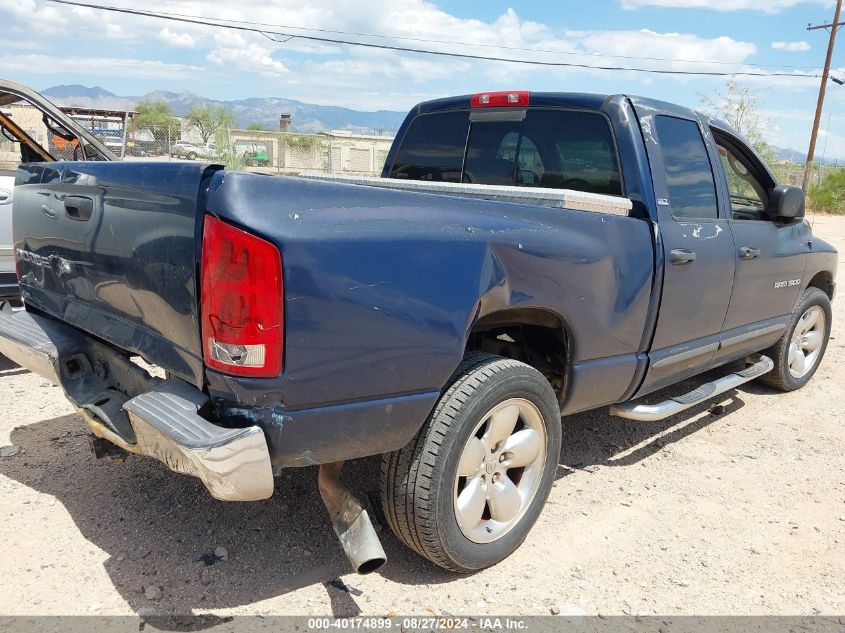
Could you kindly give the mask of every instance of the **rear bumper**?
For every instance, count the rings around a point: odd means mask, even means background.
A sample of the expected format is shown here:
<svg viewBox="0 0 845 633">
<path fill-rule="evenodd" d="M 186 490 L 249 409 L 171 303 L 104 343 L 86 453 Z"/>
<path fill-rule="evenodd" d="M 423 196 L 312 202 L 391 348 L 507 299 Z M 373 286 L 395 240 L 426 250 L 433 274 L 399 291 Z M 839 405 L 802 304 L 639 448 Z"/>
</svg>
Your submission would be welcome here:
<svg viewBox="0 0 845 633">
<path fill-rule="evenodd" d="M 136 435 L 136 452 L 157 458 L 174 471 L 198 477 L 216 499 L 231 501 L 249 501 L 269 498 L 273 492 L 273 476 L 267 444 L 262 430 L 256 426 L 244 428 L 228 429 L 215 426 L 198 415 L 198 410 L 207 402 L 207 396 L 178 378 L 164 382 L 155 389 L 131 399 L 123 405 Z"/>
<path fill-rule="evenodd" d="M 77 407 L 94 434 L 132 452 L 156 458 L 172 470 L 198 477 L 216 499 L 232 501 L 247 501 L 269 498 L 273 491 L 273 477 L 267 442 L 261 427 L 223 428 L 212 424 L 199 415 L 199 411 L 208 401 L 207 396 L 194 387 L 178 379 L 163 380 L 155 378 L 113 349 L 62 323 L 21 310 L 11 310 L 7 304 L 0 312 L 0 353 L 37 374 L 62 386 L 68 399 Z"/>
</svg>

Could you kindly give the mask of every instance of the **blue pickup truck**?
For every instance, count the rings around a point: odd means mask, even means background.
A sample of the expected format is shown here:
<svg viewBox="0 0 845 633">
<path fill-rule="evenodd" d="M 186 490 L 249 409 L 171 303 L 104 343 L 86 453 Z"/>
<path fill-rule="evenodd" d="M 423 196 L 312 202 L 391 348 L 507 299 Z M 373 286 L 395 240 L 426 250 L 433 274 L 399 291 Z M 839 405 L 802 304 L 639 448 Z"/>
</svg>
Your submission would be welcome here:
<svg viewBox="0 0 845 633">
<path fill-rule="evenodd" d="M 801 189 L 778 184 L 763 162 L 731 128 L 694 111 L 659 101 L 622 95 L 505 92 L 442 99 L 417 105 L 402 125 L 380 178 L 283 177 L 231 171 L 197 163 L 25 163 L 17 171 L 14 207 L 15 254 L 25 310 L 0 310 L 0 353 L 61 385 L 96 437 L 95 447 L 111 446 L 159 459 L 173 470 L 199 477 L 217 499 L 258 501 L 273 494 L 274 474 L 284 467 L 319 465 L 318 485 L 336 532 L 355 570 L 366 574 L 386 562 L 369 514 L 338 479 L 344 460 L 381 455 L 382 509 L 391 528 L 407 545 L 443 568 L 465 573 L 497 563 L 517 548 L 537 519 L 555 478 L 566 415 L 594 408 L 645 423 L 667 417 L 755 378 L 785 392 L 803 387 L 820 365 L 830 333 L 837 252 L 810 230 Z M 721 377 L 658 402 L 643 396 L 723 365 Z M 148 373 L 150 363 L 164 370 L 164 376 Z"/>
</svg>

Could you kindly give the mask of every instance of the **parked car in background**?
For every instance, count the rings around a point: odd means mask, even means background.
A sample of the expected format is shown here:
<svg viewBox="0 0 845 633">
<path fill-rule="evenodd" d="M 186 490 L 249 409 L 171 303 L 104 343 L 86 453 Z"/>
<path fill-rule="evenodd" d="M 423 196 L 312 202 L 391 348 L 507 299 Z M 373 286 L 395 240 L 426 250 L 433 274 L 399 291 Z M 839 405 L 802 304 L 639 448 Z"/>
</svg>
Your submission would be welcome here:
<svg viewBox="0 0 845 633">
<path fill-rule="evenodd" d="M 198 145 L 180 141 L 172 146 L 171 151 L 171 155 L 191 160 L 202 159 L 213 159 L 218 158 L 221 154 L 215 143 L 211 142 Z"/>
<path fill-rule="evenodd" d="M 197 145 L 188 141 L 181 140 L 177 140 L 170 145 L 170 150 L 171 154 L 175 154 L 187 148 L 195 148 Z"/>
<path fill-rule="evenodd" d="M 749 144 L 727 125 L 684 107 L 627 95 L 510 92 L 469 95 L 421 103 L 407 116 L 388 155 L 382 178 L 286 177 L 224 170 L 220 165 L 151 162 L 30 164 L 21 166 L 16 186 L 15 229 L 25 311 L 0 310 L 0 353 L 61 385 L 96 437 L 199 478 L 218 500 L 267 499 L 280 468 L 320 465 L 317 485 L 354 570 L 369 573 L 386 561 L 368 513 L 338 479 L 344 460 L 378 455 L 381 462 L 381 499 L 387 523 L 406 545 L 446 569 L 464 573 L 496 564 L 520 546 L 537 520 L 558 473 L 562 437 L 561 416 L 602 407 L 617 416 L 649 425 L 757 378 L 781 392 L 801 389 L 818 369 L 830 335 L 838 253 L 805 222 L 803 191 L 779 183 Z M 684 394 L 677 383 L 718 368 L 722 373 Z M 130 360 L 135 355 L 165 370 L 166 378 L 155 377 Z M 641 398 L 673 384 L 676 392 L 656 404 Z"/>
<path fill-rule="evenodd" d="M 50 162 L 63 159 L 109 161 L 119 159 L 107 146 L 41 95 L 21 84 L 0 79 L 0 120 L 0 298 L 16 298 L 18 294 L 18 282 L 15 269 L 12 223 L 12 202 L 16 168 L 19 163 L 35 161 Z M 10 106 L 17 103 L 25 103 L 37 109 L 41 116 L 40 123 L 34 124 L 30 116 L 26 131 L 16 122 Z M 40 143 L 34 136 L 40 137 Z"/>
</svg>

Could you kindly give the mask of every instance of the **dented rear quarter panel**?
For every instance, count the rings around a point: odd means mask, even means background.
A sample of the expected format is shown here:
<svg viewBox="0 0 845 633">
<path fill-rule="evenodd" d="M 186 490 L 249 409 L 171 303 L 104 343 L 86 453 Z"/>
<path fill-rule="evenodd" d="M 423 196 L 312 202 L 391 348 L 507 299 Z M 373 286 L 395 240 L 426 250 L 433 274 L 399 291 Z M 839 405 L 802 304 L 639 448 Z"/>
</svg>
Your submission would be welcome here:
<svg viewBox="0 0 845 633">
<path fill-rule="evenodd" d="M 642 341 L 650 298 L 653 269 L 651 227 L 647 221 L 626 217 L 483 200 L 385 190 L 364 186 L 235 172 L 220 172 L 213 177 L 207 198 L 207 211 L 276 243 L 283 252 L 286 336 L 283 376 L 277 380 L 232 380 L 208 371 L 211 387 L 220 395 L 255 404 L 283 403 L 287 411 L 415 394 L 439 393 L 461 360 L 469 331 L 476 319 L 493 312 L 519 307 L 543 308 L 559 315 L 567 327 L 570 363 L 635 356 Z"/>
</svg>

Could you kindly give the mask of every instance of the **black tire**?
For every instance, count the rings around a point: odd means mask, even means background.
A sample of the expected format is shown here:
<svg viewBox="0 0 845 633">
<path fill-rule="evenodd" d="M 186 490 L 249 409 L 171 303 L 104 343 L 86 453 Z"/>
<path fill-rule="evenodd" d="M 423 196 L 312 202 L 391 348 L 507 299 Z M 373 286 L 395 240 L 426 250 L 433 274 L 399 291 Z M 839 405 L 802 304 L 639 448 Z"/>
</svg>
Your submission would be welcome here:
<svg viewBox="0 0 845 633">
<path fill-rule="evenodd" d="M 188 159 L 191 160 L 195 160 L 197 157 L 197 153 L 193 152 L 189 152 L 187 156 Z"/>
<path fill-rule="evenodd" d="M 785 392 L 794 391 L 804 386 L 812 377 L 818 368 L 824 356 L 830 335 L 832 319 L 831 303 L 828 297 L 822 290 L 810 286 L 797 300 L 790 320 L 783 336 L 770 348 L 762 352 L 774 360 L 774 369 L 763 376 L 758 380 L 772 387 Z M 825 314 L 825 325 L 820 352 L 812 367 L 807 373 L 800 377 L 793 376 L 789 369 L 789 350 L 795 328 L 803 314 L 813 306 L 819 306 Z"/>
<path fill-rule="evenodd" d="M 408 445 L 383 457 L 381 469 L 381 496 L 388 523 L 395 534 L 412 549 L 445 569 L 457 572 L 471 572 L 496 564 L 518 548 L 539 516 L 554 482 L 561 444 L 561 424 L 558 400 L 550 384 L 540 372 L 523 363 L 489 354 L 472 354 L 461 363 L 425 425 Z M 458 462 L 470 435 L 486 414 L 498 404 L 512 398 L 528 400 L 540 411 L 545 432 L 545 455 L 537 489 L 532 500 L 509 530 L 496 540 L 486 543 L 477 543 L 466 537 L 457 523 L 454 499 Z"/>
</svg>

